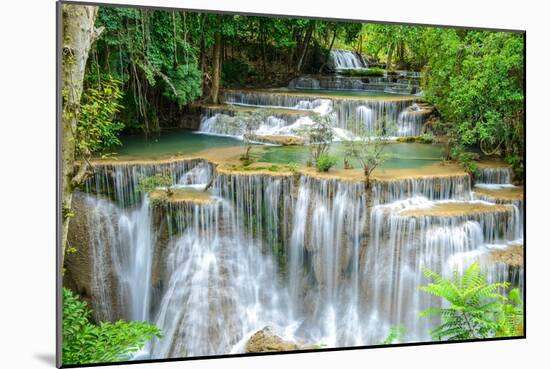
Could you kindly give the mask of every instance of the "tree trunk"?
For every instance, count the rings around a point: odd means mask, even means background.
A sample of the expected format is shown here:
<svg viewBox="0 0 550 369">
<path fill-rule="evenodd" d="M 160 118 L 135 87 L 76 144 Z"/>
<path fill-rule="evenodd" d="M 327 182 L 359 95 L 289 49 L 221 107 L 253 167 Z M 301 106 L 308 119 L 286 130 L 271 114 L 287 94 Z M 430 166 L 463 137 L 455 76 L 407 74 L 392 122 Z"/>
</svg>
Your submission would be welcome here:
<svg viewBox="0 0 550 369">
<path fill-rule="evenodd" d="M 212 82 L 211 97 L 211 101 L 214 105 L 219 103 L 219 92 L 221 69 L 221 46 L 222 40 L 220 32 L 216 32 L 215 36 L 215 40 L 213 52 Z"/>
<path fill-rule="evenodd" d="M 304 40 L 302 48 L 302 51 L 297 65 L 296 72 L 298 73 L 302 70 L 304 60 L 307 53 L 307 52 L 311 37 L 313 33 L 314 27 L 314 23 L 311 23 L 307 30 Z"/>
<path fill-rule="evenodd" d="M 331 50 L 332 50 L 337 34 L 337 28 L 335 28 L 334 31 L 333 36 L 328 49 L 326 51 L 324 60 L 320 68 L 319 69 L 318 73 L 322 73 L 322 71 L 327 63 L 329 59 Z"/>
<path fill-rule="evenodd" d="M 390 49 L 387 56 L 386 69 L 387 71 L 391 70 L 392 65 L 392 61 L 394 49 L 394 44 L 393 42 L 390 46 Z"/>
<path fill-rule="evenodd" d="M 207 87 L 206 66 L 206 53 L 205 38 L 204 38 L 206 23 L 206 18 L 205 14 L 200 14 L 201 20 L 200 44 L 199 59 L 200 71 L 202 78 L 202 95 L 205 99 L 207 96 L 205 92 Z"/>
<path fill-rule="evenodd" d="M 262 54 L 262 62 L 264 78 L 267 78 L 267 66 L 266 45 L 266 38 L 264 26 L 261 22 L 260 25 L 260 35 Z"/>
<path fill-rule="evenodd" d="M 404 43 L 401 39 L 398 44 L 397 50 L 398 56 L 398 60 L 399 68 L 404 68 Z"/>
<path fill-rule="evenodd" d="M 74 188 L 76 143 L 75 135 L 76 131 L 86 65 L 92 43 L 99 33 L 93 28 L 98 10 L 97 6 L 88 6 L 72 4 L 63 4 L 62 15 L 62 70 L 61 74 L 62 94 L 62 138 L 61 142 L 62 178 L 62 215 L 63 219 L 61 245 L 62 243 L 62 263 L 63 261 L 66 247 L 68 230 L 70 218 L 69 214 L 72 201 L 72 192 Z"/>
</svg>

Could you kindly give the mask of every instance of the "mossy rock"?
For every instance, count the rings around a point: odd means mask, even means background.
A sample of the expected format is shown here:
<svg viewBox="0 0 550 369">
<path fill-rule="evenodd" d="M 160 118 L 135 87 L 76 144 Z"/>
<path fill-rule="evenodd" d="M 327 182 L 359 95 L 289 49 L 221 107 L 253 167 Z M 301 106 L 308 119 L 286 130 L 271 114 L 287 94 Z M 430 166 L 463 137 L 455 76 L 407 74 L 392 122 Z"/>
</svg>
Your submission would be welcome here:
<svg viewBox="0 0 550 369">
<path fill-rule="evenodd" d="M 251 336 L 246 345 L 246 353 L 270 352 L 291 351 L 301 349 L 296 343 L 283 340 L 282 338 L 275 333 L 272 329 L 268 327 L 264 327 L 263 329 L 257 332 Z"/>
<path fill-rule="evenodd" d="M 340 70 L 339 73 L 343 75 L 349 76 L 368 77 L 384 77 L 384 70 L 380 68 L 372 68 L 368 69 L 348 69 Z"/>
<path fill-rule="evenodd" d="M 404 143 L 419 143 L 430 144 L 434 142 L 434 137 L 430 135 L 422 135 L 420 136 L 414 136 L 400 137 L 396 139 L 397 142 Z"/>
</svg>

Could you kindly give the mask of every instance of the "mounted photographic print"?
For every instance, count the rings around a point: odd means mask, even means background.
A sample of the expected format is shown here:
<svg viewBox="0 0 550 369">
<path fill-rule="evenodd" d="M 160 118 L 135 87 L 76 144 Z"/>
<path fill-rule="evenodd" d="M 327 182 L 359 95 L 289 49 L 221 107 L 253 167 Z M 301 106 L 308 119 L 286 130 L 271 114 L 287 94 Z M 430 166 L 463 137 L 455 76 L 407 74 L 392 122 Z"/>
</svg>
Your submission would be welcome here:
<svg viewBox="0 0 550 369">
<path fill-rule="evenodd" d="M 361 348 L 524 337 L 525 121 L 525 32 L 267 15 L 249 15 L 191 10 L 67 2 L 60 2 L 58 14 L 58 365 L 67 366 Z"/>
</svg>

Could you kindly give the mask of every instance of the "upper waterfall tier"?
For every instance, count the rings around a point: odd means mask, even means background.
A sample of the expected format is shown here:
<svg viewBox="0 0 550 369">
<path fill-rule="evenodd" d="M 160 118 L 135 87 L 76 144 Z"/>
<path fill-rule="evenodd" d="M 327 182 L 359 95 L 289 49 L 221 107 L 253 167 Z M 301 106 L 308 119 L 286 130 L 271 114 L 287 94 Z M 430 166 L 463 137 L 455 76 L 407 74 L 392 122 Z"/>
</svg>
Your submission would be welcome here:
<svg viewBox="0 0 550 369">
<path fill-rule="evenodd" d="M 159 173 L 163 173 L 172 177 L 174 183 L 181 185 L 206 185 L 212 175 L 213 169 L 212 165 L 207 161 L 202 159 L 184 159 L 180 160 L 173 160 L 153 161 L 136 163 L 128 162 L 119 163 L 115 162 L 94 162 L 95 173 L 85 184 L 85 191 L 106 195 L 113 198 L 116 202 L 125 206 L 131 205 L 140 202 L 142 194 L 138 190 L 139 182 L 141 178 L 153 175 Z"/>
<path fill-rule="evenodd" d="M 306 128 L 314 124 L 312 113 L 328 116 L 334 131 L 336 140 L 351 140 L 359 131 L 377 132 L 384 128 L 390 136 L 414 136 L 420 134 L 426 117 L 432 112 L 430 108 L 416 103 L 414 97 L 391 97 L 320 95 L 289 93 L 274 91 L 224 91 L 223 96 L 224 101 L 231 106 L 237 106 L 241 108 L 217 106 L 204 106 L 199 131 L 203 133 L 241 137 L 250 127 L 256 136 L 291 136 L 302 137 Z"/>
<path fill-rule="evenodd" d="M 367 65 L 363 58 L 360 54 L 351 51 L 336 49 L 332 49 L 330 53 L 331 61 L 330 61 L 336 70 L 347 69 L 363 69 L 367 68 Z"/>
<path fill-rule="evenodd" d="M 291 80 L 288 87 L 292 89 L 305 90 L 343 90 L 358 91 L 381 92 L 395 94 L 403 94 L 408 95 L 420 93 L 420 80 L 415 78 L 408 78 L 399 76 L 393 77 L 359 77 L 335 75 L 314 75 L 310 76 L 302 76 Z"/>
<path fill-rule="evenodd" d="M 398 200 L 402 200 L 416 196 L 423 196 L 433 200 L 447 200 L 451 199 L 460 200 L 469 200 L 471 197 L 471 183 L 469 175 L 465 173 L 457 175 L 433 175 L 416 177 L 400 178 L 392 180 L 376 181 L 372 184 L 373 188 L 373 200 L 374 204 L 379 204 L 390 203 Z"/>
<path fill-rule="evenodd" d="M 477 184 L 511 184 L 511 169 L 508 167 L 499 166 L 501 167 L 489 166 L 481 166 L 478 170 L 475 179 Z"/>
</svg>

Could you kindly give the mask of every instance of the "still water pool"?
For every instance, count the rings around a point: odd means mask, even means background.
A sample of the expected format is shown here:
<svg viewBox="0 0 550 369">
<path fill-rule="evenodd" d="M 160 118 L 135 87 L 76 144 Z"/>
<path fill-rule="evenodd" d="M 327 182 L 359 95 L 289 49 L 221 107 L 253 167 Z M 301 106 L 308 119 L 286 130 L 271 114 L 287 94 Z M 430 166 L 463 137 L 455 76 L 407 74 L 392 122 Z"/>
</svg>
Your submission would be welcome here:
<svg viewBox="0 0 550 369">
<path fill-rule="evenodd" d="M 234 138 L 201 134 L 188 130 L 171 130 L 154 137 L 146 137 L 142 135 L 125 136 L 121 138 L 122 144 L 115 152 L 121 157 L 154 159 L 173 155 L 192 155 L 205 150 L 213 150 L 217 148 L 238 147 L 243 146 L 243 142 Z M 386 146 L 385 152 L 388 158 L 382 168 L 391 169 L 410 169 L 432 164 L 440 160 L 444 152 L 440 145 L 433 145 L 413 143 L 391 143 Z M 294 163 L 305 165 L 309 158 L 310 148 L 306 146 L 258 146 L 260 150 L 256 149 L 258 161 L 280 164 Z M 343 168 L 343 160 L 346 156 L 344 143 L 334 143 L 331 147 L 330 154 L 339 158 L 335 168 Z M 349 158 L 350 163 L 355 167 L 360 167 L 353 158 Z"/>
</svg>

